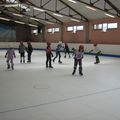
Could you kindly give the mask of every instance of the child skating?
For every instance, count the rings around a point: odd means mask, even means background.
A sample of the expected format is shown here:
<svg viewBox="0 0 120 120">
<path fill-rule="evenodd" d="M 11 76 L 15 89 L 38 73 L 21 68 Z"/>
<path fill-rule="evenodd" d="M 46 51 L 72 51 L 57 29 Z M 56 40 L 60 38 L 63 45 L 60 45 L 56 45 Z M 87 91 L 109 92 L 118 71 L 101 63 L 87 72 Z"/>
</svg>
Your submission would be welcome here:
<svg viewBox="0 0 120 120">
<path fill-rule="evenodd" d="M 26 48 L 24 44 L 23 45 L 23 41 L 21 41 L 18 49 L 19 50 L 20 58 L 20 63 L 23 63 L 21 62 L 25 63 L 25 54 Z"/>
<path fill-rule="evenodd" d="M 69 47 L 67 43 L 65 43 L 64 50 L 65 55 L 64 58 L 66 58 L 66 54 L 68 54 L 70 59 L 70 52 Z"/>
<path fill-rule="evenodd" d="M 84 51 L 84 46 L 82 45 L 80 45 L 78 51 L 77 49 L 74 55 L 74 69 L 72 75 L 74 75 L 76 71 L 77 67 L 78 63 L 79 65 L 79 74 L 82 76 L 83 75 L 82 70 L 82 62 Z"/>
<path fill-rule="evenodd" d="M 51 61 L 52 63 L 52 58 L 50 57 L 53 57 L 51 46 L 51 43 L 47 42 L 46 55 L 46 68 L 49 68 L 47 67 L 52 68 L 53 68 L 52 64 Z"/>
<path fill-rule="evenodd" d="M 62 42 L 60 40 L 56 48 L 55 53 L 56 51 L 56 55 L 53 59 L 53 62 L 55 62 L 55 60 L 58 56 L 59 58 L 58 62 L 61 63 L 62 63 L 61 58 L 61 50 L 63 47 L 62 46 Z"/>
<path fill-rule="evenodd" d="M 7 69 L 8 69 L 12 68 L 10 69 L 14 70 L 14 66 L 13 59 L 15 56 L 16 58 L 14 50 L 12 47 L 9 47 L 5 55 L 5 58 L 7 58 L 7 62 L 6 60 L 7 64 Z M 11 64 L 11 65 L 10 66 L 10 64 Z"/>
<path fill-rule="evenodd" d="M 94 45 L 94 49 L 90 50 L 89 53 L 94 52 L 95 54 L 95 60 L 96 60 L 94 64 L 96 64 L 100 63 L 99 55 L 101 54 L 101 51 L 97 45 L 98 44 L 92 44 Z"/>
</svg>

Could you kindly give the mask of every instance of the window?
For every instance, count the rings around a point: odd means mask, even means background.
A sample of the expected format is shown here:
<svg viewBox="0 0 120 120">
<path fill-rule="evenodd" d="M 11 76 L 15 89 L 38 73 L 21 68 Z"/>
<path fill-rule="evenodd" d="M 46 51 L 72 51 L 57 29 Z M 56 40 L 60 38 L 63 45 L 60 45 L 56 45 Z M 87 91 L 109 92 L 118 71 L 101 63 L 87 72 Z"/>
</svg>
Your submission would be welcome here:
<svg viewBox="0 0 120 120">
<path fill-rule="evenodd" d="M 76 30 L 83 30 L 85 28 L 82 26 L 77 26 Z"/>
<path fill-rule="evenodd" d="M 52 28 L 49 28 L 48 31 L 49 33 L 53 31 Z"/>
<path fill-rule="evenodd" d="M 107 23 L 103 23 L 103 30 L 102 28 L 103 32 L 105 32 L 107 31 Z"/>
<path fill-rule="evenodd" d="M 67 31 L 73 31 L 73 33 L 76 33 L 76 31 L 81 30 L 85 29 L 84 28 L 84 26 L 68 26 L 67 29 Z"/>
<path fill-rule="evenodd" d="M 102 32 L 106 32 L 107 29 L 113 29 L 118 28 L 118 23 L 104 23 L 102 24 L 94 24 L 94 30 L 98 29 L 104 31 Z"/>
<path fill-rule="evenodd" d="M 73 26 L 73 33 L 76 33 L 77 27 L 78 26 Z"/>
<path fill-rule="evenodd" d="M 96 29 L 102 29 L 102 24 L 98 24 L 98 28 Z"/>
<path fill-rule="evenodd" d="M 67 26 L 67 31 L 73 31 L 73 26 L 69 26 L 68 28 Z"/>
<path fill-rule="evenodd" d="M 54 32 L 59 32 L 60 31 L 59 28 L 54 28 Z"/>
<path fill-rule="evenodd" d="M 95 23 L 94 28 L 95 30 L 100 29 L 102 29 L 102 24 L 98 24 L 96 25 Z"/>
<path fill-rule="evenodd" d="M 34 34 L 37 34 L 38 30 L 34 29 L 36 30 L 32 30 L 33 35 Z"/>
<path fill-rule="evenodd" d="M 108 23 L 108 29 L 111 29 L 118 28 L 118 24 L 116 23 Z"/>
</svg>

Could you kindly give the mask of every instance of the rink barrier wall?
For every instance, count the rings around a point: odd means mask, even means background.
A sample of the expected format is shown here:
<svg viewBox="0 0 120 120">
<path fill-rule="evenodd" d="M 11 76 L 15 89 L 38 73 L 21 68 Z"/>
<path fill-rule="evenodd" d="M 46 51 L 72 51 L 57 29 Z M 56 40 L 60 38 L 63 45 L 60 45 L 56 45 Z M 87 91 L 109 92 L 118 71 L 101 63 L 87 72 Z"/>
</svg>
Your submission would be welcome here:
<svg viewBox="0 0 120 120">
<path fill-rule="evenodd" d="M 120 57 L 120 45 L 102 44 L 98 44 L 98 46 L 102 52 L 102 55 L 101 56 L 116 57 Z M 0 48 L 1 50 L 6 49 L 10 46 L 16 49 L 18 49 L 19 43 L 20 42 L 0 42 Z M 46 46 L 46 43 L 41 43 L 35 42 L 37 43 L 31 43 L 35 51 L 36 50 L 45 50 Z M 80 45 L 84 45 L 85 53 L 86 54 L 90 55 L 94 55 L 94 53 L 89 53 L 90 50 L 94 48 L 93 45 L 94 44 L 82 44 Z M 72 48 L 78 49 L 78 48 L 80 44 L 78 43 L 74 44 L 72 43 L 68 43 L 70 50 L 72 50 Z M 52 43 L 51 46 L 52 50 L 54 51 L 58 43 Z M 25 41 L 24 45 L 27 46 L 27 44 Z M 63 45 L 64 47 L 64 44 Z"/>
</svg>

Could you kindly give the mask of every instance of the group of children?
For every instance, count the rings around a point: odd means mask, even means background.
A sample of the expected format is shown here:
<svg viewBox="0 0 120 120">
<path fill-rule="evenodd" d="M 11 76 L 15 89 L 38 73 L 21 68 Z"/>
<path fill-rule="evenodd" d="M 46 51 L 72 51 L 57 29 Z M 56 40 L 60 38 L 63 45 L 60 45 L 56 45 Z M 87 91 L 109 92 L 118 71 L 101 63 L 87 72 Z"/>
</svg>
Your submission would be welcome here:
<svg viewBox="0 0 120 120">
<path fill-rule="evenodd" d="M 80 45 L 78 49 L 72 48 L 72 54 L 74 57 L 73 56 L 74 60 L 74 68 L 72 74 L 73 75 L 75 74 L 78 64 L 79 66 L 79 73 L 82 77 L 83 74 L 82 69 L 82 61 L 84 53 L 84 46 L 82 45 Z M 64 56 L 66 59 L 66 54 L 68 53 L 70 59 L 71 55 L 70 57 L 70 51 L 67 43 L 65 43 L 65 46 L 63 48 L 62 43 L 63 42 L 59 42 L 55 50 L 56 54 L 54 58 L 53 57 L 53 62 L 55 62 L 55 60 L 58 56 L 58 62 L 61 63 L 62 63 L 61 58 L 61 50 L 64 48 L 64 50 L 65 56 Z M 52 63 L 52 58 L 50 58 L 54 56 L 53 55 L 51 47 L 51 43 L 49 42 L 47 42 L 46 55 L 46 68 L 53 68 L 52 64 L 51 61 Z M 97 44 L 94 44 L 94 49 L 90 50 L 89 53 L 93 52 L 93 50 L 96 54 L 95 57 L 96 61 L 95 64 L 96 64 L 100 63 L 99 56 L 101 54 L 101 50 L 98 48 Z"/>
<path fill-rule="evenodd" d="M 82 69 L 82 61 L 84 54 L 84 47 L 85 46 L 81 45 L 77 48 L 79 49 L 72 48 L 72 55 L 74 59 L 74 68 L 72 74 L 73 75 L 75 74 L 78 64 L 79 66 L 79 73 L 82 77 L 83 74 Z M 28 43 L 28 47 L 25 47 L 25 46 L 22 41 L 21 41 L 18 49 L 20 54 L 20 63 L 25 63 L 25 51 L 27 51 L 28 55 L 28 61 L 26 62 L 31 62 L 31 57 L 33 49 L 31 44 L 29 40 Z M 61 50 L 64 50 L 65 56 L 64 56 L 66 59 L 66 54 L 68 54 L 70 59 L 71 55 L 70 57 L 70 51 L 67 43 L 65 43 L 65 46 L 62 46 L 62 42 L 59 42 L 55 50 L 56 55 L 55 56 L 53 59 L 53 62 L 55 62 L 55 60 L 58 56 L 58 62 L 61 63 L 62 63 L 61 58 Z M 5 55 L 5 56 L 7 59 L 7 69 L 10 69 L 10 67 L 12 68 L 13 71 L 14 67 L 13 58 L 16 57 L 15 54 L 14 49 L 11 47 L 10 46 Z M 52 59 L 53 55 L 51 47 L 51 43 L 49 42 L 47 42 L 46 53 L 46 68 L 53 68 L 52 63 Z M 95 64 L 96 64 L 100 63 L 99 56 L 101 54 L 101 50 L 98 48 L 97 44 L 94 44 L 94 49 L 90 50 L 89 53 L 90 53 L 94 51 L 96 53 L 95 58 L 96 59 Z M 11 62 L 11 66 L 10 66 L 10 64 Z"/>
<path fill-rule="evenodd" d="M 25 63 L 25 51 L 27 51 L 28 55 L 27 59 L 29 60 L 26 62 L 31 62 L 31 56 L 33 49 L 31 44 L 30 41 L 27 42 L 28 46 L 26 47 L 23 43 L 23 41 L 21 41 L 19 46 L 18 49 L 20 56 L 20 63 Z M 7 69 L 10 69 L 10 67 L 13 71 L 14 69 L 14 67 L 13 58 L 16 57 L 15 54 L 15 52 L 12 46 L 9 46 L 9 47 L 5 55 L 5 58 L 7 58 L 7 62 L 6 60 L 7 64 Z"/>
</svg>

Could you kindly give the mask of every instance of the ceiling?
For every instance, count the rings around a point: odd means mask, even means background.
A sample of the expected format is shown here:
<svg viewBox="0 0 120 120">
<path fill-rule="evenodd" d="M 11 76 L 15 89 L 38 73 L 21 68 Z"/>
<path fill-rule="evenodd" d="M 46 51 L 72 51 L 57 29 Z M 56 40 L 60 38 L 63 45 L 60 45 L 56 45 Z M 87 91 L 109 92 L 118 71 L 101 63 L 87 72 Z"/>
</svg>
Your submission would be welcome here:
<svg viewBox="0 0 120 120">
<path fill-rule="evenodd" d="M 15 20 L 27 23 L 31 23 L 35 25 L 43 24 L 47 24 L 47 23 L 51 24 L 53 23 L 62 24 L 63 22 L 74 21 L 84 21 L 86 22 L 90 20 L 96 19 L 107 18 L 108 16 L 104 14 L 106 13 L 116 17 L 120 17 L 120 9 L 119 11 L 120 5 L 120 0 L 69 0 L 71 1 L 67 0 L 1 0 L 0 3 L 0 10 L 1 12 L 0 17 L 6 17 L 12 20 Z M 88 6 L 94 8 L 94 10 L 92 10 L 85 7 Z M 13 13 L 17 13 L 18 14 L 13 14 Z"/>
</svg>

